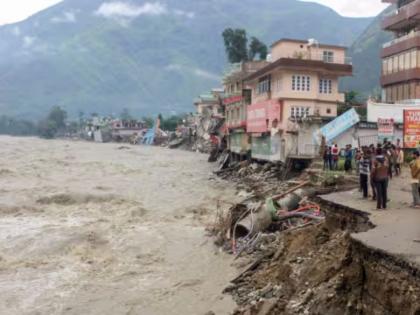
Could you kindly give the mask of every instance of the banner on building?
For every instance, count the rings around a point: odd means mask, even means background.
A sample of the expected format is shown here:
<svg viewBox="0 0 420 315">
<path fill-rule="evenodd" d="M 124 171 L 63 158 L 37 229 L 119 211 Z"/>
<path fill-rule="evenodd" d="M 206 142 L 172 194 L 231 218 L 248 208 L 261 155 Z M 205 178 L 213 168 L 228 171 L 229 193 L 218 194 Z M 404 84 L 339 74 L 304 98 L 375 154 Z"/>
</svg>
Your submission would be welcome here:
<svg viewBox="0 0 420 315">
<path fill-rule="evenodd" d="M 420 147 L 420 110 L 405 110 L 404 113 L 404 148 L 416 148 Z"/>
<path fill-rule="evenodd" d="M 395 123 L 394 119 L 388 119 L 378 118 L 378 123 L 377 121 L 378 129 L 378 140 L 379 142 L 383 142 L 384 140 L 393 141 L 394 139 L 394 134 L 395 132 L 394 127 L 394 123 Z"/>
<path fill-rule="evenodd" d="M 339 116 L 335 119 L 326 125 L 322 127 L 319 131 L 314 134 L 314 136 L 318 144 L 320 144 L 321 137 L 324 136 L 327 143 L 330 143 L 334 139 L 352 127 L 359 122 L 360 122 L 360 118 L 355 109 L 354 108 L 350 110 Z"/>
<path fill-rule="evenodd" d="M 281 106 L 278 100 L 271 100 L 264 102 L 250 105 L 247 109 L 247 131 L 251 133 L 262 133 L 267 132 L 270 130 L 272 122 L 276 119 L 280 122 L 281 118 Z"/>
<path fill-rule="evenodd" d="M 239 96 L 233 96 L 227 97 L 224 99 L 223 100 L 223 104 L 225 105 L 229 105 L 238 103 L 242 102 L 243 98 L 241 95 L 237 95 Z"/>
</svg>

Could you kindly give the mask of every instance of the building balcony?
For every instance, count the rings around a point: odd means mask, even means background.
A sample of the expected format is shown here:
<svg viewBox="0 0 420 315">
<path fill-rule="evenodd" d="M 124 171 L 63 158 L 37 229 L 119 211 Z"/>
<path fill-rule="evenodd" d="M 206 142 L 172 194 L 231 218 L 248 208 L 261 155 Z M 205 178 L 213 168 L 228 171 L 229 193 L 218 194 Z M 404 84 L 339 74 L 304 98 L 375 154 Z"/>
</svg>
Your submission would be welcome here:
<svg viewBox="0 0 420 315">
<path fill-rule="evenodd" d="M 317 61 L 321 61 L 325 63 L 333 64 L 337 64 L 352 65 L 352 59 L 351 57 L 336 55 L 330 56 L 326 56 L 322 53 L 309 53 L 301 58 L 297 58 L 300 59 Z"/>
<path fill-rule="evenodd" d="M 382 29 L 390 31 L 396 31 L 412 26 L 420 21 L 420 0 L 416 0 L 394 11 L 385 17 L 382 23 Z"/>
<path fill-rule="evenodd" d="M 349 62 L 347 58 L 342 58 L 341 64 L 338 60 L 330 60 L 329 62 L 325 62 L 320 56 L 316 57 L 318 55 L 313 55 L 309 57 L 285 58 L 281 58 L 273 62 L 264 68 L 252 74 L 246 78 L 246 82 L 250 82 L 259 78 L 275 70 L 307 71 L 313 71 L 320 72 L 326 76 L 330 75 L 339 76 L 351 76 L 353 73 L 353 67 Z"/>
<path fill-rule="evenodd" d="M 420 80 L 420 68 L 416 68 L 412 69 L 409 69 L 381 76 L 381 85 L 384 86 L 400 83 L 401 83 L 413 80 Z"/>
<path fill-rule="evenodd" d="M 420 47 L 420 31 L 415 31 L 417 32 L 411 32 L 408 34 L 404 36 L 395 39 L 384 44 L 383 46 L 382 55 L 381 53 L 382 58 L 388 57 L 399 53 L 403 51 L 408 50 L 412 48 Z"/>
</svg>

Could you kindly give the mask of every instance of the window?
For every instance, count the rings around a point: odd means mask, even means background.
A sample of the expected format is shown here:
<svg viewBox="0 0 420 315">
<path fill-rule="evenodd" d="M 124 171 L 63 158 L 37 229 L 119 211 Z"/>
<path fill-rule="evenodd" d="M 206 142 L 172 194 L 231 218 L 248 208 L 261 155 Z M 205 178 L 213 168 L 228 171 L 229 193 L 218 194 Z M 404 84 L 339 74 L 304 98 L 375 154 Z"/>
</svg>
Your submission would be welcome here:
<svg viewBox="0 0 420 315">
<path fill-rule="evenodd" d="M 388 66 L 388 60 L 386 59 L 385 58 L 382 62 L 382 74 L 385 75 L 387 74 Z"/>
<path fill-rule="evenodd" d="M 281 91 L 282 89 L 282 84 L 281 79 L 278 79 L 276 82 L 276 89 L 277 91 Z"/>
<path fill-rule="evenodd" d="M 319 84 L 319 93 L 324 94 L 332 94 L 332 80 L 330 79 L 320 79 Z"/>
<path fill-rule="evenodd" d="M 398 57 L 399 63 L 398 61 L 399 66 L 398 67 L 398 71 L 400 71 L 404 70 L 404 54 L 400 54 Z"/>
<path fill-rule="evenodd" d="M 418 51 L 414 50 L 410 52 L 410 57 L 411 61 L 410 64 L 411 68 L 416 68 L 417 66 L 417 58 L 416 54 L 417 52 Z"/>
<path fill-rule="evenodd" d="M 329 63 L 333 63 L 334 61 L 334 52 L 332 51 L 323 51 L 323 61 Z"/>
<path fill-rule="evenodd" d="M 398 56 L 393 56 L 392 58 L 393 62 L 393 66 L 392 70 L 393 69 L 392 71 L 393 73 L 398 72 Z"/>
<path fill-rule="evenodd" d="M 404 55 L 404 69 L 406 70 L 410 69 L 410 52 L 406 52 Z"/>
<path fill-rule="evenodd" d="M 271 91 L 271 80 L 270 76 L 268 76 L 261 78 L 259 81 L 257 89 L 259 94 L 267 93 L 267 92 Z"/>
<path fill-rule="evenodd" d="M 310 91 L 310 76 L 293 75 L 292 78 L 292 90 L 295 91 Z"/>
<path fill-rule="evenodd" d="M 308 117 L 310 114 L 310 108 L 308 107 L 298 106 L 295 106 L 291 107 L 291 117 L 294 118 L 301 118 Z"/>
<path fill-rule="evenodd" d="M 387 70 L 388 68 L 387 73 L 390 74 L 391 74 L 393 70 L 393 67 L 392 58 L 389 58 L 388 61 L 388 66 Z"/>
<path fill-rule="evenodd" d="M 326 112 L 327 114 L 331 114 L 331 109 L 329 108 L 327 108 Z"/>
</svg>

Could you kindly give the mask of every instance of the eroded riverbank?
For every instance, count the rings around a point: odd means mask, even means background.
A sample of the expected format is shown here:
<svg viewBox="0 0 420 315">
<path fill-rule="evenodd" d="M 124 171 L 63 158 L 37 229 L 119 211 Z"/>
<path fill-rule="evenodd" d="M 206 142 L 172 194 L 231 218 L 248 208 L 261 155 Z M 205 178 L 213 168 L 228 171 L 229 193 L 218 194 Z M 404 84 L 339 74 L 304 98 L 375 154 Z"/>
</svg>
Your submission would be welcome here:
<svg viewBox="0 0 420 315">
<path fill-rule="evenodd" d="M 182 151 L 173 151 L 152 147 L 122 147 L 116 144 L 97 144 L 78 142 L 51 141 L 29 138 L 0 137 L 2 152 L 0 159 L 0 293 L 1 297 L 0 314 L 140 314 L 144 315 L 199 314 L 212 310 L 217 314 L 228 314 L 236 307 L 230 297 L 220 294 L 227 283 L 236 273 L 231 264 L 232 258 L 220 252 L 205 235 L 205 223 L 214 218 L 217 200 L 235 201 L 235 191 L 217 179 L 209 180 L 211 169 L 204 156 Z"/>
</svg>

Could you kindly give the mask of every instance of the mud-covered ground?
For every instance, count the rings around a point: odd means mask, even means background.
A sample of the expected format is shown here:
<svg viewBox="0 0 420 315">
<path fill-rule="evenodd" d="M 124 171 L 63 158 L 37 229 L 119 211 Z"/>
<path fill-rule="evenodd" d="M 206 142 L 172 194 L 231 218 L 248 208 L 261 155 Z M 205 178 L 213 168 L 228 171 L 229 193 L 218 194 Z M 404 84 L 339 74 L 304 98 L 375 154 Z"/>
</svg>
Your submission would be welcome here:
<svg viewBox="0 0 420 315">
<path fill-rule="evenodd" d="M 206 163 L 206 156 L 192 153 L 149 147 L 122 147 L 116 144 L 96 144 L 80 142 L 51 141 L 29 138 L 0 137 L 0 314 L 113 314 L 167 315 L 172 314 L 203 314 L 211 310 L 218 314 L 227 314 L 233 310 L 234 304 L 230 297 L 220 294 L 228 281 L 236 274 L 231 265 L 231 258 L 220 252 L 205 235 L 204 225 L 214 218 L 217 200 L 234 200 L 235 192 L 225 183 L 211 177 L 211 166 Z"/>
</svg>

